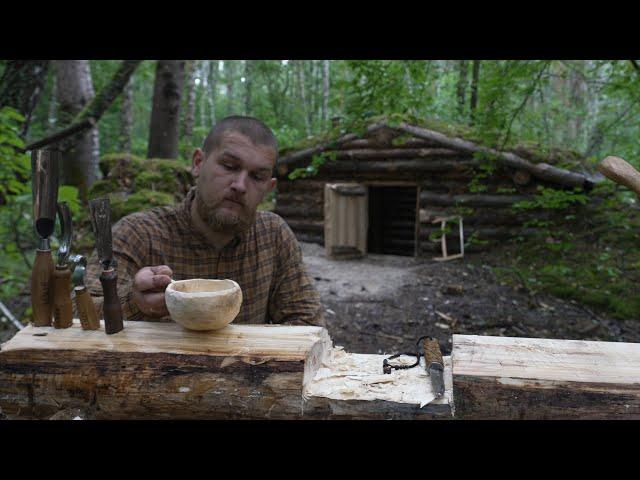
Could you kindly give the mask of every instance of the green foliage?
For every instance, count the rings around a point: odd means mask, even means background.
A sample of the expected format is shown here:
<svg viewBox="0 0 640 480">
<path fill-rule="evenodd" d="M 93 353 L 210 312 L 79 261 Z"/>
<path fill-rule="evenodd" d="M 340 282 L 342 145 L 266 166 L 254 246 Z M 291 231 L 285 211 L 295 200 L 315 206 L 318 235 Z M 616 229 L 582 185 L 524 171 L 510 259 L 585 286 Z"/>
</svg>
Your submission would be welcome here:
<svg viewBox="0 0 640 480">
<path fill-rule="evenodd" d="M 19 136 L 20 129 L 24 118 L 21 114 L 11 107 L 3 107 L 0 111 L 0 199 L 6 199 L 11 196 L 20 194 L 26 191 L 25 180 L 28 179 L 30 170 L 30 163 L 28 155 L 20 153 L 19 149 L 24 148 L 24 143 Z"/>
<path fill-rule="evenodd" d="M 328 161 L 335 162 L 336 160 L 336 154 L 333 152 L 330 153 L 324 152 L 318 155 L 314 155 L 310 164 L 306 167 L 297 168 L 291 172 L 288 176 L 289 180 L 294 180 L 297 178 L 307 178 L 316 175 L 321 167 Z"/>
<path fill-rule="evenodd" d="M 115 222 L 121 218 L 129 214 L 149 209 L 155 207 L 172 205 L 176 202 L 173 194 L 160 191 L 156 191 L 147 189 L 141 189 L 126 197 L 124 195 L 114 194 L 109 194 L 112 212 L 112 221 Z"/>
<path fill-rule="evenodd" d="M 556 189 L 542 186 L 538 186 L 538 195 L 534 196 L 532 200 L 521 201 L 514 204 L 512 208 L 517 211 L 524 210 L 544 209 L 557 210 L 564 210 L 579 204 L 585 205 L 589 199 L 588 195 L 583 191 L 579 189 L 567 190 Z"/>
</svg>

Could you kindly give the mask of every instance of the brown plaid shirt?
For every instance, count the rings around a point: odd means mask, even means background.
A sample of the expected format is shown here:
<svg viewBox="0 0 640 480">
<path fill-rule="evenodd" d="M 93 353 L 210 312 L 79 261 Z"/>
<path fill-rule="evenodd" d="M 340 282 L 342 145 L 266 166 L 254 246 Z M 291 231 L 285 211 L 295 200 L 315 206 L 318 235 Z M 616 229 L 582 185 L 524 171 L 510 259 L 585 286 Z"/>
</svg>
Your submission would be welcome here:
<svg viewBox="0 0 640 480">
<path fill-rule="evenodd" d="M 127 215 L 112 227 L 113 251 L 117 262 L 118 292 L 126 320 L 155 320 L 144 315 L 132 300 L 132 285 L 135 274 L 143 267 L 166 264 L 173 270 L 173 280 L 198 278 L 213 279 L 232 279 L 240 285 L 243 295 L 242 307 L 234 323 L 243 324 L 282 323 L 304 325 L 324 325 L 319 296 L 304 268 L 300 246 L 290 228 L 281 217 L 270 212 L 258 211 L 255 224 L 222 249 L 216 249 L 192 226 L 190 209 L 195 193 L 195 186 L 180 205 L 160 207 Z M 101 270 L 95 250 L 88 262 L 86 284 L 101 317 L 103 300 L 99 277 Z"/>
</svg>

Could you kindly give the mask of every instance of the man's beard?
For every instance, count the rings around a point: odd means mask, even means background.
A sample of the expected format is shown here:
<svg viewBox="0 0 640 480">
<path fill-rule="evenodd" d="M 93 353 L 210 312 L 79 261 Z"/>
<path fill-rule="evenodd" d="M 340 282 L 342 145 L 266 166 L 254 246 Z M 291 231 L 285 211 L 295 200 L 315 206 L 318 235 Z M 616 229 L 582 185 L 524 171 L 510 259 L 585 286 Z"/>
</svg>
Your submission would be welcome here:
<svg viewBox="0 0 640 480">
<path fill-rule="evenodd" d="M 222 201 L 214 205 L 208 205 L 201 196 L 198 188 L 196 188 L 195 195 L 196 206 L 198 215 L 212 231 L 236 234 L 244 232 L 252 226 L 255 222 L 256 213 L 247 214 L 243 213 L 239 214 L 235 214 L 230 212 L 220 212 L 219 207 Z"/>
</svg>

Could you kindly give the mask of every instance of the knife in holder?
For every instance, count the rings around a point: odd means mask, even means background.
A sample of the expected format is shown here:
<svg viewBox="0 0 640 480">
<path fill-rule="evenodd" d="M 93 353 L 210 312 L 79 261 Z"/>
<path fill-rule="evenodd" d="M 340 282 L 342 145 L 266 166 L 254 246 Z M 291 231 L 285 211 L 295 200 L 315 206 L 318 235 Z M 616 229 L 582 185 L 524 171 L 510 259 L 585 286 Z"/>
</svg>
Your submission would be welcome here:
<svg viewBox="0 0 640 480">
<path fill-rule="evenodd" d="M 116 262 L 113 257 L 109 198 L 104 197 L 89 201 L 92 225 L 96 240 L 96 246 L 100 263 L 102 267 L 102 272 L 100 276 L 100 281 L 102 286 L 104 302 L 103 305 L 103 311 L 105 326 L 105 332 L 108 334 L 115 334 L 123 329 L 123 318 L 122 309 L 117 291 L 117 279 Z"/>
<path fill-rule="evenodd" d="M 58 260 L 53 273 L 53 311 L 54 317 L 53 324 L 54 328 L 68 328 L 72 326 L 73 320 L 73 314 L 71 296 L 71 272 L 67 263 L 70 250 L 72 234 L 72 223 L 70 211 L 68 205 L 64 202 L 57 204 L 57 209 L 61 227 L 61 236 L 60 245 L 58 251 Z"/>
<path fill-rule="evenodd" d="M 53 309 L 53 286 L 54 266 L 49 242 L 49 238 L 54 232 L 56 217 L 56 210 L 58 191 L 58 173 L 60 153 L 55 150 L 34 150 L 31 157 L 32 177 L 32 193 L 34 226 L 40 241 L 32 268 L 31 281 L 31 291 L 32 319 L 34 326 L 51 326 Z"/>
</svg>

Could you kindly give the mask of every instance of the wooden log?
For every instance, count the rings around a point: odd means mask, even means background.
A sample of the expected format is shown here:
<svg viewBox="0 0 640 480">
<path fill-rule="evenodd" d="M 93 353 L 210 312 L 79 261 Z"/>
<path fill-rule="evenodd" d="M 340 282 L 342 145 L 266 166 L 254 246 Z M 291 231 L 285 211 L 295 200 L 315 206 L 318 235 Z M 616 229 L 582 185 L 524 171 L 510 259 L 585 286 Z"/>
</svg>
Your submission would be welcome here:
<svg viewBox="0 0 640 480">
<path fill-rule="evenodd" d="M 291 192 L 279 193 L 276 197 L 276 205 L 277 207 L 286 205 L 291 206 L 295 205 L 300 206 L 304 205 L 323 206 L 324 202 L 323 192 L 319 191 L 315 191 L 313 192 L 303 192 L 305 193 Z"/>
<path fill-rule="evenodd" d="M 472 160 L 472 158 L 467 156 L 461 155 L 459 151 L 442 148 L 394 148 L 390 149 L 360 149 L 338 150 L 327 151 L 327 154 L 333 154 L 337 160 L 346 159 L 359 159 L 363 160 L 372 159 L 397 159 L 420 158 L 451 158 L 462 157 L 458 160 Z"/>
<path fill-rule="evenodd" d="M 324 220 L 313 220 L 302 218 L 285 218 L 285 220 L 292 230 L 297 231 L 312 233 L 319 233 L 324 232 Z"/>
<path fill-rule="evenodd" d="M 297 179 L 293 181 L 285 180 L 279 180 L 277 184 L 277 189 L 278 195 L 285 193 L 294 192 L 298 192 L 305 191 L 303 192 L 314 191 L 323 191 L 325 182 L 316 180 L 304 179 Z"/>
<path fill-rule="evenodd" d="M 418 368 L 384 379 L 385 386 L 372 388 L 380 379 L 372 378 L 376 370 L 381 372 L 384 355 L 366 355 L 365 362 L 333 347 L 325 328 L 276 325 L 231 325 L 215 332 L 191 332 L 174 323 L 144 322 L 126 322 L 124 330 L 108 337 L 103 331 L 82 331 L 77 322 L 71 328 L 27 327 L 2 346 L 0 353 L 0 408 L 8 418 L 49 418 L 67 411 L 81 410 L 90 419 L 282 419 L 369 418 L 374 419 L 451 417 L 451 397 L 450 364 L 444 375 L 448 386 L 444 399 L 431 402 L 430 385 L 423 370 Z M 349 395 L 341 388 L 334 388 L 334 379 L 353 388 L 355 395 Z"/>
<path fill-rule="evenodd" d="M 544 163 L 532 163 L 511 152 L 500 151 L 459 138 L 449 137 L 439 132 L 403 123 L 396 128 L 417 137 L 436 142 L 441 145 L 468 153 L 484 153 L 496 157 L 505 164 L 513 168 L 525 170 L 540 179 L 569 187 L 591 189 L 594 185 L 594 181 L 582 174 L 566 170 Z"/>
<path fill-rule="evenodd" d="M 460 205 L 474 207 L 493 207 L 502 208 L 511 206 L 515 203 L 526 200 L 531 200 L 532 197 L 523 195 L 479 194 L 453 195 L 446 195 L 433 193 L 423 190 L 420 194 L 420 207 L 425 208 L 432 206 L 451 206 Z"/>
<path fill-rule="evenodd" d="M 290 153 L 287 154 L 279 158 L 278 162 L 278 166 L 286 167 L 297 162 L 298 161 L 309 158 L 331 148 L 335 148 L 343 143 L 357 139 L 360 137 L 356 134 L 351 133 L 342 136 L 337 139 L 322 143 L 316 146 Z M 383 123 L 377 123 L 369 126 L 366 131 L 368 133 L 375 133 L 377 130 L 389 128 Z"/>
<path fill-rule="evenodd" d="M 304 232 L 298 232 L 294 231 L 295 234 L 298 241 L 309 243 L 315 243 L 320 245 L 324 245 L 324 235 L 322 232 L 321 234 Z"/>
<path fill-rule="evenodd" d="M 348 172 L 352 174 L 365 173 L 384 174 L 395 173 L 438 172 L 450 170 L 462 171 L 470 169 L 480 164 L 477 160 L 443 160 L 442 159 L 413 159 L 382 161 L 363 161 L 341 160 L 325 163 L 319 170 L 323 173 Z"/>
<path fill-rule="evenodd" d="M 512 419 L 640 419 L 640 344 L 609 342 L 453 335 L 453 380 L 456 418 Z"/>
<path fill-rule="evenodd" d="M 492 240 L 514 238 L 519 236 L 526 237 L 535 236 L 539 231 L 536 229 L 529 228 L 487 227 L 481 226 L 469 228 L 464 223 L 464 234 L 465 242 L 473 235 L 480 240 Z M 435 234 L 440 234 L 441 230 L 440 225 L 431 227 L 426 227 L 422 223 L 419 233 L 420 240 L 424 241 L 429 240 L 429 237 Z M 459 235 L 458 225 L 448 224 L 451 230 L 449 233 L 446 233 L 447 238 L 458 239 Z"/>
<path fill-rule="evenodd" d="M 380 148 L 381 145 L 372 138 L 363 138 L 361 139 L 357 139 L 345 142 L 340 145 L 340 149 L 353 149 Z M 395 146 L 399 148 L 428 148 L 434 146 L 436 143 L 417 138 L 409 138 Z"/>
<path fill-rule="evenodd" d="M 518 170 L 514 173 L 513 177 L 513 181 L 516 185 L 521 186 L 525 186 L 529 184 L 532 180 L 532 176 L 531 173 L 525 170 Z"/>
<path fill-rule="evenodd" d="M 322 220 L 324 212 L 322 206 L 318 204 L 282 204 L 278 202 L 274 210 L 275 213 L 283 217 L 305 217 L 314 220 Z"/>
</svg>

